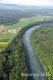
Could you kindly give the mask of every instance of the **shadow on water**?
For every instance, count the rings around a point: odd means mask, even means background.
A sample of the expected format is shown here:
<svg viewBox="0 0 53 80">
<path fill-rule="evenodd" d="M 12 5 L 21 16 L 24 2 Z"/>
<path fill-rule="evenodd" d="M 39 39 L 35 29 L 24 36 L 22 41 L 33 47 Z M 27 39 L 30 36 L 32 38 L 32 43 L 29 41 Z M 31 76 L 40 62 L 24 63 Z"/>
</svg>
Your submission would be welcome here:
<svg viewBox="0 0 53 80">
<path fill-rule="evenodd" d="M 31 66 L 29 61 L 30 61 L 28 54 L 27 48 L 24 44 L 25 54 L 26 52 L 25 56 L 27 69 L 27 74 L 30 74 L 28 75 L 32 74 Z M 27 79 L 30 80 L 34 80 L 33 76 L 27 76 Z"/>
<path fill-rule="evenodd" d="M 4 80 L 3 77 L 0 77 L 0 80 Z"/>
</svg>

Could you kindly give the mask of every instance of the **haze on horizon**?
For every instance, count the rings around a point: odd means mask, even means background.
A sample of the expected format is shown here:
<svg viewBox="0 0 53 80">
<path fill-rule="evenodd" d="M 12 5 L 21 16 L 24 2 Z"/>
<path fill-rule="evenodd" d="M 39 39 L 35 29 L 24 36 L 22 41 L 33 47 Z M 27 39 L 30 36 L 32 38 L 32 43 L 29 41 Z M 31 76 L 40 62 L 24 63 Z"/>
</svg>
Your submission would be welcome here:
<svg viewBox="0 0 53 80">
<path fill-rule="evenodd" d="M 53 0 L 0 0 L 0 4 L 13 4 L 24 5 L 28 5 L 41 6 L 53 6 Z"/>
</svg>

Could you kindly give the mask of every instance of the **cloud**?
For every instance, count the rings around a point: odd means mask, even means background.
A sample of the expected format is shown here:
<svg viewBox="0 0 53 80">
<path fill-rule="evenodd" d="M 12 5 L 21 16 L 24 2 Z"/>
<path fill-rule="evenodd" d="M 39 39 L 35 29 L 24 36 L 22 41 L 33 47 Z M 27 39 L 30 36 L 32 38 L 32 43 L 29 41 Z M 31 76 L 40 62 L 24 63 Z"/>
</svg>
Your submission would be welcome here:
<svg viewBox="0 0 53 80">
<path fill-rule="evenodd" d="M 53 2 L 52 0 L 1 0 L 0 3 L 11 4 L 15 4 L 28 5 L 43 5 L 41 6 L 46 5 L 44 6 L 49 5 L 53 5 L 52 1 Z"/>
</svg>

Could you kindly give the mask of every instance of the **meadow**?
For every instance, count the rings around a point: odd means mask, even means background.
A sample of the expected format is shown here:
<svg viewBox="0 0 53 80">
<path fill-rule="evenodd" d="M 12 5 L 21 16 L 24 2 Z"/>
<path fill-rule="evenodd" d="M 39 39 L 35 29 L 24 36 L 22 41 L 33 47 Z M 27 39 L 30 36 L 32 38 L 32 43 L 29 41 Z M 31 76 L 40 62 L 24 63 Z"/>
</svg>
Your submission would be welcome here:
<svg viewBox="0 0 53 80">
<path fill-rule="evenodd" d="M 7 44 L 5 45 L 6 42 L 8 42 L 8 43 L 13 40 L 13 39 L 21 29 L 22 28 L 32 23 L 41 21 L 45 20 L 44 17 L 40 16 L 32 16 L 34 17 L 24 18 L 18 19 L 20 20 L 13 24 L 6 24 L 0 25 L 1 30 L 0 31 L 0 49 L 1 51 L 3 47 L 4 49 Z M 2 41 L 3 43 L 4 44 L 1 43 Z M 2 29 L 1 27 L 2 25 Z"/>
</svg>

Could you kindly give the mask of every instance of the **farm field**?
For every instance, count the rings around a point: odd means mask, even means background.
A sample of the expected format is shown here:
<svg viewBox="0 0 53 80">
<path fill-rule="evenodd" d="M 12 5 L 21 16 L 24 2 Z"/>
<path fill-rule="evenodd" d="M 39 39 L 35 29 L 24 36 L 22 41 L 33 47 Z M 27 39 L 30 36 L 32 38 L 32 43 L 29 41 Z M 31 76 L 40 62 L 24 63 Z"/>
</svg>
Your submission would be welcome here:
<svg viewBox="0 0 53 80">
<path fill-rule="evenodd" d="M 33 31 L 30 38 L 31 40 L 32 45 L 34 49 L 37 54 L 37 55 L 39 58 L 39 59 L 43 66 L 45 70 L 45 72 L 49 74 L 51 76 L 48 76 L 48 80 L 53 80 L 53 24 L 45 24 L 47 25 L 43 25 L 37 29 Z"/>
<path fill-rule="evenodd" d="M 0 49 L 1 51 L 3 47 L 4 48 L 9 42 L 13 40 L 13 39 L 16 35 L 21 29 L 22 28 L 32 23 L 42 21 L 47 19 L 43 19 L 45 18 L 41 16 L 33 16 L 35 17 L 26 18 L 22 18 L 16 23 L 12 24 L 8 24 L 0 25 Z M 6 45 L 5 46 L 5 44 L 6 44 Z"/>
</svg>

